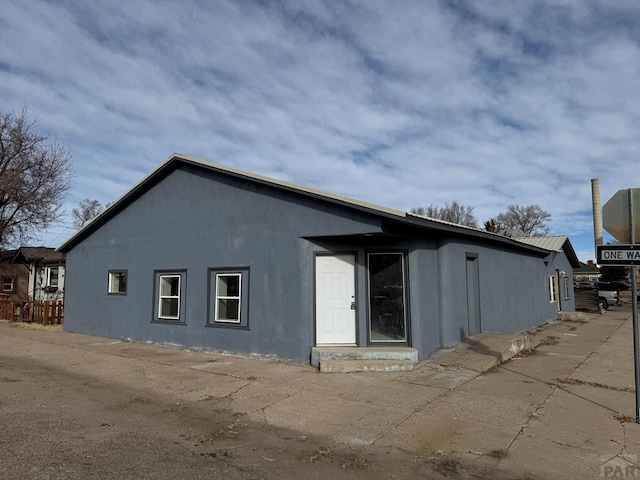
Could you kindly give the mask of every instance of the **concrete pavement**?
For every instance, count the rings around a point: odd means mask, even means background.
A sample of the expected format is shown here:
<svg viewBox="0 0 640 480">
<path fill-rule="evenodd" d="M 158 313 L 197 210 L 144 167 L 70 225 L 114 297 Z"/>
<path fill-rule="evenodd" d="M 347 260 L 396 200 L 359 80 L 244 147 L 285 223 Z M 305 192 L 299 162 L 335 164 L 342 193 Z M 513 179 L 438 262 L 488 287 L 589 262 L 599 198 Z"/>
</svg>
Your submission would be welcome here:
<svg viewBox="0 0 640 480">
<path fill-rule="evenodd" d="M 189 351 L 67 333 L 23 329 L 7 323 L 0 323 L 0 350 L 3 356 L 19 356 L 45 362 L 79 375 L 104 379 L 119 385 L 166 393 L 181 402 L 194 402 L 212 398 L 228 400 L 229 408 L 251 421 L 261 422 L 307 434 L 319 435 L 363 449 L 395 448 L 409 452 L 420 461 L 444 455 L 491 471 L 545 478 L 599 478 L 604 461 L 610 458 L 634 459 L 628 455 L 640 455 L 640 426 L 630 421 L 634 416 L 633 354 L 630 307 L 622 306 L 601 315 L 587 315 L 573 320 L 557 322 L 530 334 L 538 347 L 496 367 L 496 360 L 510 348 L 514 337 L 485 335 L 457 349 L 442 351 L 410 372 L 321 374 L 311 366 L 291 364 L 270 359 L 246 358 Z"/>
</svg>

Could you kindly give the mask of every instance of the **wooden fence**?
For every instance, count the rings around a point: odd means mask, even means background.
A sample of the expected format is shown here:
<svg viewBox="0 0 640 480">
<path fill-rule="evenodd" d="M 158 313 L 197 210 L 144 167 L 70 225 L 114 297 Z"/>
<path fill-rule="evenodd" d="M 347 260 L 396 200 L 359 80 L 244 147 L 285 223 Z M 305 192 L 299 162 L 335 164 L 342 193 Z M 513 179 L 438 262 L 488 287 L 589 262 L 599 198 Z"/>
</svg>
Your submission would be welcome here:
<svg viewBox="0 0 640 480">
<path fill-rule="evenodd" d="M 46 301 L 39 301 L 17 302 L 0 301 L 0 319 L 15 321 L 35 322 L 46 325 L 50 324 L 54 325 L 63 323 L 64 311 L 63 300 L 48 300 Z"/>
</svg>

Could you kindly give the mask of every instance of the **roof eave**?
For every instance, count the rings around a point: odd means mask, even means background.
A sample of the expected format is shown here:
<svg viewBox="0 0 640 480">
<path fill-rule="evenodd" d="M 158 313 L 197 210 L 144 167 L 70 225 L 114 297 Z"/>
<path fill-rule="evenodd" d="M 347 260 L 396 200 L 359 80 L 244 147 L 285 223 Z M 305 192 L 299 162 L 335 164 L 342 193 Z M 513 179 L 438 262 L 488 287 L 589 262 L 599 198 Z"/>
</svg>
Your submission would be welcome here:
<svg viewBox="0 0 640 480">
<path fill-rule="evenodd" d="M 422 227 L 427 227 L 424 223 L 428 221 L 428 229 L 454 234 L 458 234 L 483 240 L 486 240 L 523 251 L 527 251 L 541 256 L 545 256 L 549 254 L 549 250 L 545 249 L 518 241 L 506 236 L 474 228 L 456 224 L 413 215 L 414 216 L 407 216 L 403 223 L 410 224 Z"/>
</svg>

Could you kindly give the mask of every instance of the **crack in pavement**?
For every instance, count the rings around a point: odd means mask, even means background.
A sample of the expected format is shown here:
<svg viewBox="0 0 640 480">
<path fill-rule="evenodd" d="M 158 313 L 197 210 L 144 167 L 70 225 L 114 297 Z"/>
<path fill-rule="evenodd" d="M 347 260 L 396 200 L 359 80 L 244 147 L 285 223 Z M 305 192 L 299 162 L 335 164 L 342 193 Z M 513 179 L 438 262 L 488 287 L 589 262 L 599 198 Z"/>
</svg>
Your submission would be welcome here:
<svg viewBox="0 0 640 480">
<path fill-rule="evenodd" d="M 563 388 L 556 383 L 537 379 L 528 375 L 513 371 L 504 367 L 499 367 L 511 372 L 525 376 L 546 384 L 552 387 L 551 391 L 538 405 L 522 426 L 509 444 L 506 449 L 508 451 L 521 436 L 529 425 L 532 418 L 538 417 L 538 412 L 545 407 L 549 399 L 559 390 L 575 395 L 612 412 L 617 413 L 615 410 L 569 391 Z M 602 340 L 598 344 L 590 353 L 573 368 L 567 378 L 571 377 L 589 358 L 620 329 L 621 329 L 628 319 L 626 317 L 613 331 Z"/>
</svg>

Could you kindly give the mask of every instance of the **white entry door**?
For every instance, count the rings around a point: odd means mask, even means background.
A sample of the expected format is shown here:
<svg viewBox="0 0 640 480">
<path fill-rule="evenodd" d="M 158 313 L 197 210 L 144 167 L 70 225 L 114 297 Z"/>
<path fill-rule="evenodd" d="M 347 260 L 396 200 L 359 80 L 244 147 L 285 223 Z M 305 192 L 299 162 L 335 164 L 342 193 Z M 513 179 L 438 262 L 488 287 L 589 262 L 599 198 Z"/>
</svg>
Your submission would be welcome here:
<svg viewBox="0 0 640 480">
<path fill-rule="evenodd" d="M 339 255 L 316 255 L 316 345 L 348 344 L 356 345 L 355 284 L 355 256 L 351 254 L 343 254 Z"/>
</svg>

